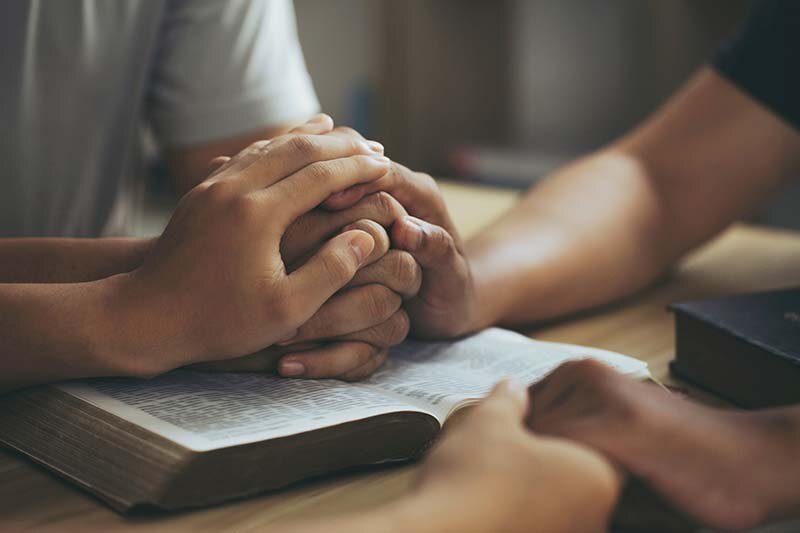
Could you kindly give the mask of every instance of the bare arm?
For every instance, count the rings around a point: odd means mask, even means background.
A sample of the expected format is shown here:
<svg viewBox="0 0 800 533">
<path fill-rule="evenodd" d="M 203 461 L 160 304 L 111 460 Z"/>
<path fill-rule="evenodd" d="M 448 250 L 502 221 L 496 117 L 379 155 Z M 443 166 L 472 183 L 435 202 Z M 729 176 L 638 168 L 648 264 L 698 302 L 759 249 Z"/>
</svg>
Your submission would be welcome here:
<svg viewBox="0 0 800 533">
<path fill-rule="evenodd" d="M 647 122 L 607 148 L 563 168 L 532 189 L 514 209 L 465 245 L 473 270 L 481 313 L 480 326 L 495 322 L 518 324 L 552 317 L 610 301 L 647 285 L 686 253 L 756 207 L 800 167 L 800 134 L 716 73 L 706 67 Z"/>
<path fill-rule="evenodd" d="M 182 195 L 202 180 L 209 172 L 210 161 L 219 156 L 231 156 L 239 152 L 256 141 L 273 138 L 290 130 L 293 125 L 285 124 L 266 128 L 234 138 L 224 139 L 196 146 L 169 148 L 164 153 L 166 165 L 178 194 Z"/>
<path fill-rule="evenodd" d="M 113 238 L 91 239 L 49 238 L 10 238 L 0 240 L 0 283 L 70 283 L 97 280 L 119 273 L 128 272 L 139 266 L 151 244 L 153 239 Z M 166 162 L 175 183 L 176 189 L 182 195 L 208 175 L 210 161 L 217 156 L 236 154 L 257 140 L 272 138 L 288 130 L 290 126 L 281 125 L 231 139 L 226 139 L 195 147 L 169 149 L 166 153 Z"/>
<path fill-rule="evenodd" d="M 0 240 L 0 283 L 74 283 L 101 279 L 119 273 L 131 271 L 141 264 L 146 253 L 153 239 L 115 238 L 88 239 L 51 238 L 13 238 Z"/>
<path fill-rule="evenodd" d="M 183 197 L 165 232 L 149 249 L 136 269 L 94 281 L 57 283 L 0 283 L 0 391 L 53 380 L 104 375 L 151 376 L 186 364 L 239 357 L 294 336 L 329 297 L 347 284 L 370 255 L 375 243 L 370 233 L 355 228 L 335 235 L 294 271 L 288 274 L 279 251 L 281 239 L 291 222 L 336 192 L 384 175 L 390 162 L 367 146 L 340 137 L 310 135 L 284 138 L 265 154 L 259 142 L 236 155 L 227 165 Z M 6 245 L 18 253 L 0 256 L 0 262 L 10 264 L 24 254 L 17 242 Z M 41 252 L 41 247 L 32 246 L 28 256 Z M 73 244 L 92 247 L 92 240 Z M 51 243 L 51 248 L 65 243 Z"/>
<path fill-rule="evenodd" d="M 110 301 L 114 283 L 110 281 L 61 284 L 0 284 L 0 392 L 48 381 L 86 377 L 124 374 L 123 361 L 116 359 L 111 343 L 115 335 L 120 338 L 121 334 L 109 320 Z"/>
</svg>

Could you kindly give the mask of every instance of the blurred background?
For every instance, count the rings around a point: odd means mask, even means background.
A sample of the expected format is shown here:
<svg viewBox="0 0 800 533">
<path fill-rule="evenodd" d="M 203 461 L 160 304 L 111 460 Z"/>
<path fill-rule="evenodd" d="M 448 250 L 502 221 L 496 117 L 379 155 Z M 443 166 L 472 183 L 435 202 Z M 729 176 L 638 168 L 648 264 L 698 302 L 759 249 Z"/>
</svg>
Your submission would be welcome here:
<svg viewBox="0 0 800 533">
<path fill-rule="evenodd" d="M 486 181 L 524 187 L 566 160 L 605 144 L 645 117 L 694 72 L 747 14 L 749 1 L 740 0 L 295 0 L 300 38 L 322 107 L 339 123 L 348 124 L 384 143 L 391 158 L 438 176 Z M 800 228 L 800 185 L 788 190 L 757 219 L 775 224 Z"/>
<path fill-rule="evenodd" d="M 322 108 L 340 124 L 349 125 L 385 145 L 390 158 L 437 176 L 525 188 L 561 163 L 609 142 L 649 114 L 692 74 L 746 15 L 750 2 L 742 0 L 294 0 L 300 38 Z M 784 191 L 775 203 L 754 217 L 760 222 L 800 228 L 800 185 Z"/>
</svg>

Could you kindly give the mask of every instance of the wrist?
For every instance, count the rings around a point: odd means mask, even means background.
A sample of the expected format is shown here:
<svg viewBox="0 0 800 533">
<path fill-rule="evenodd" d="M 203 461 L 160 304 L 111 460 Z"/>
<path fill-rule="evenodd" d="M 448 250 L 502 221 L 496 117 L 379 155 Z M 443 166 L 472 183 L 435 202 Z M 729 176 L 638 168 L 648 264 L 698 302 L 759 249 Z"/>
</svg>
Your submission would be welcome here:
<svg viewBox="0 0 800 533">
<path fill-rule="evenodd" d="M 474 308 L 473 319 L 469 329 L 476 331 L 502 323 L 507 315 L 507 311 L 510 307 L 507 297 L 496 281 L 497 277 L 493 273 L 494 267 L 478 256 L 472 257 L 468 255 L 467 260 L 470 265 L 474 290 Z"/>
<path fill-rule="evenodd" d="M 151 377 L 175 368 L 178 364 L 170 364 L 175 358 L 170 356 L 172 351 L 167 335 L 161 334 L 164 322 L 156 306 L 146 304 L 143 300 L 141 291 L 137 291 L 136 271 L 114 275 L 97 281 L 96 303 L 94 307 L 97 311 L 93 320 L 93 352 L 100 363 L 106 365 L 106 371 L 104 375 L 126 377 Z"/>
</svg>

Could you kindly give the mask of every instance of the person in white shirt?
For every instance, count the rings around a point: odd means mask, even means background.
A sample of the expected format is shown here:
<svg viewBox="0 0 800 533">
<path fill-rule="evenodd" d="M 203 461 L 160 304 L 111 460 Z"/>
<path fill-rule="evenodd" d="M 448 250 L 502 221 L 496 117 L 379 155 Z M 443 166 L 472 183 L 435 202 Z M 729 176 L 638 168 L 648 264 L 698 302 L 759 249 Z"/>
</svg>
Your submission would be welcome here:
<svg viewBox="0 0 800 533">
<path fill-rule="evenodd" d="M 268 304 L 279 317 L 265 316 L 260 308 L 249 317 L 237 294 L 219 291 L 220 300 L 199 298 L 203 290 L 224 287 L 226 270 L 230 280 L 246 281 L 246 274 L 230 268 L 251 250 L 241 241 L 237 249 L 214 249 L 211 231 L 228 231 L 219 239 L 233 242 L 248 234 L 247 221 L 225 226 L 225 214 L 179 231 L 180 223 L 174 219 L 166 233 L 182 243 L 198 237 L 198 248 L 175 265 L 158 258 L 167 246 L 162 239 L 103 238 L 114 203 L 135 151 L 140 126 L 150 125 L 178 193 L 184 194 L 206 178 L 212 157 L 235 154 L 264 139 L 292 140 L 293 153 L 261 153 L 274 169 L 278 155 L 294 162 L 283 178 L 305 166 L 325 177 L 347 167 L 351 180 L 364 179 L 365 168 L 324 159 L 374 155 L 374 165 L 391 168 L 381 146 L 345 129 L 333 130 L 329 117 L 313 117 L 319 107 L 299 46 L 291 0 L 153 0 L 148 2 L 11 0 L 0 7 L 0 121 L 3 127 L 0 162 L 0 315 L 0 345 L 5 356 L 0 359 L 0 388 L 11 388 L 49 380 L 92 375 L 150 374 L 187 364 L 258 353 L 239 363 L 252 370 L 276 370 L 286 376 L 361 379 L 385 361 L 389 346 L 401 341 L 408 331 L 408 318 L 400 304 L 418 294 L 422 271 L 410 254 L 389 249 L 386 229 L 406 211 L 385 193 L 373 195 L 346 213 L 332 215 L 310 206 L 272 243 L 282 247 L 263 252 L 292 271 L 343 228 L 370 233 L 373 251 L 357 271 L 343 268 L 329 277 L 338 289 L 327 295 L 285 290 Z M 214 339 L 242 335 L 242 321 L 258 320 L 261 334 L 237 346 L 217 342 L 213 349 L 197 338 L 177 349 L 172 359 L 162 344 L 214 331 Z M 156 301 L 134 295 L 118 296 L 119 280 L 134 278 Z M 298 196 L 319 194 L 319 190 L 283 191 L 281 208 L 302 203 Z M 144 269 L 160 275 L 173 270 L 158 286 L 143 287 Z M 176 308 L 170 299 L 182 282 L 191 297 Z M 116 303 L 136 299 L 141 310 L 119 314 Z M 191 279 L 193 267 L 214 264 L 205 277 Z M 228 308 L 234 314 L 211 316 L 202 311 Z M 298 315 L 299 302 L 315 302 Z M 294 336 L 292 346 L 276 346 Z M 196 193 L 183 204 L 200 201 Z M 314 139 L 325 132 L 333 138 Z"/>
</svg>

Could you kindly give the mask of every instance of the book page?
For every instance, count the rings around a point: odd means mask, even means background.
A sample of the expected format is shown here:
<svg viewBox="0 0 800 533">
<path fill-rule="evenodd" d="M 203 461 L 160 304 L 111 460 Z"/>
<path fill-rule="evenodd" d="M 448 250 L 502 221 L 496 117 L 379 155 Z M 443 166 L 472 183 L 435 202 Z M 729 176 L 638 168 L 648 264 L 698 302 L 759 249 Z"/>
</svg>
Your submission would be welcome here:
<svg viewBox="0 0 800 533">
<path fill-rule="evenodd" d="M 469 337 L 453 342 L 427 342 L 407 341 L 394 349 L 387 364 L 364 383 L 430 410 L 443 423 L 452 410 L 466 401 L 479 399 L 486 395 L 495 383 L 504 378 L 512 378 L 522 383 L 532 383 L 543 377 L 565 361 L 589 358 L 597 359 L 632 377 L 644 378 L 649 375 L 646 362 L 603 350 L 550 342 L 536 341 L 514 332 L 497 328 L 491 328 Z"/>
<path fill-rule="evenodd" d="M 118 378 L 84 380 L 60 385 L 61 389 L 98 407 L 191 449 L 202 451 L 282 437 L 393 412 L 413 411 L 431 414 L 443 422 L 454 407 L 466 401 L 482 398 L 501 378 L 512 377 L 525 384 L 539 379 L 564 361 L 589 357 L 597 358 L 628 374 L 643 377 L 647 375 L 646 363 L 602 350 L 536 341 L 510 331 L 493 328 L 458 341 L 433 343 L 408 341 L 393 349 L 386 365 L 365 382 L 354 384 L 331 380 L 292 380 L 262 374 L 218 373 L 178 370 L 149 380 Z"/>
<path fill-rule="evenodd" d="M 334 380 L 290 380 L 262 374 L 224 373 L 209 373 L 185 370 L 177 370 L 149 380 L 121 378 L 94 379 L 57 385 L 61 389 L 117 416 L 134 423 L 192 450 L 203 451 L 282 437 L 393 412 L 410 411 L 426 411 L 400 397 L 388 395 L 374 389 Z"/>
</svg>

